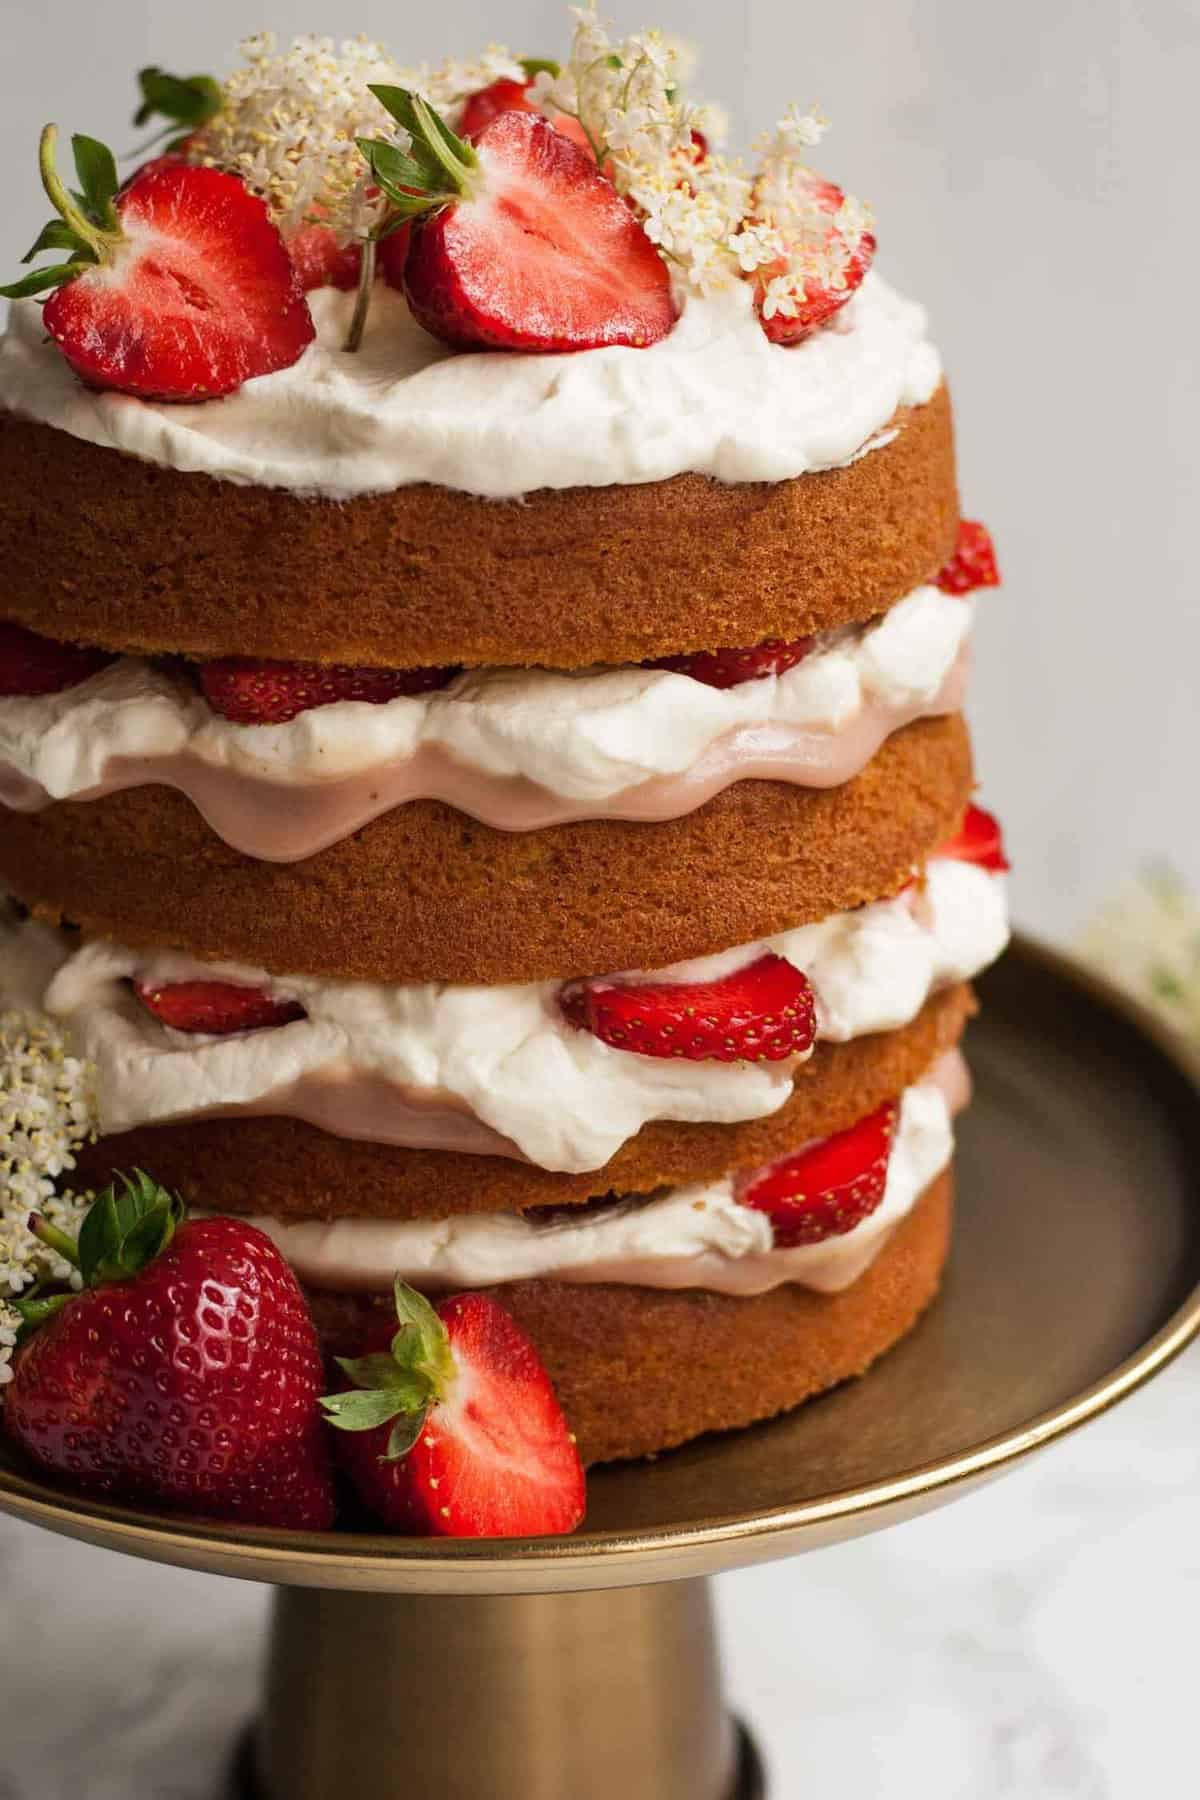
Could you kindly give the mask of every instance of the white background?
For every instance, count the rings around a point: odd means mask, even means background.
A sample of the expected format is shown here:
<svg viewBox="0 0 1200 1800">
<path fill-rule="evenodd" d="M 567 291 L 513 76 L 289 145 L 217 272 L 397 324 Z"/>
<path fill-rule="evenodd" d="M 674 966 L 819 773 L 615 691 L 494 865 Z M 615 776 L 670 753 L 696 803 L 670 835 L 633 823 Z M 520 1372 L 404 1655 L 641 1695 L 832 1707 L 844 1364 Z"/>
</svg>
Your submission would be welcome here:
<svg viewBox="0 0 1200 1800">
<path fill-rule="evenodd" d="M 1023 922 L 1065 936 L 1145 857 L 1166 852 L 1200 885 L 1200 837 L 1193 827 L 1200 616 L 1193 602 L 1197 502 L 1196 97 L 1200 89 L 1200 10 L 1179 0 L 827 0 L 824 5 L 657 0 L 657 17 L 614 6 L 627 27 L 656 21 L 701 43 L 701 85 L 728 104 L 742 139 L 769 125 L 790 99 L 819 100 L 835 122 L 824 164 L 877 208 L 885 273 L 930 305 L 958 400 L 964 505 L 993 524 L 1008 582 L 985 599 L 973 706 L 985 794 L 1007 821 Z M 1194 1625 L 1200 1582 L 1195 1356 L 1143 1397 L 1009 1481 L 934 1518 L 786 1567 L 728 1579 L 721 1587 L 737 1696 L 772 1745 L 780 1800 L 811 1791 L 856 1800 L 1115 1800 L 1183 1789 L 1194 1752 Z M 225 1735 L 250 1706 L 262 1600 L 254 1589 L 146 1569 L 6 1525 L 0 1532 L 0 1796 L 24 1800 L 207 1800 Z M 402 6 L 359 0 L 358 9 L 275 0 L 268 17 L 226 0 L 188 6 L 3 1 L 0 151 L 6 197 L 0 252 L 11 271 L 43 217 L 33 178 L 36 132 L 47 116 L 128 147 L 133 71 L 153 59 L 181 72 L 225 70 L 235 38 L 253 28 L 366 30 L 411 60 L 468 53 L 492 36 L 526 52 L 553 53 L 564 43 L 560 8 L 518 0 L 487 14 L 458 0 L 419 10 L 406 37 Z"/>
<path fill-rule="evenodd" d="M 958 402 L 964 506 L 993 525 L 1008 585 L 985 600 L 973 707 L 984 795 L 1005 817 L 1015 861 L 1020 920 L 1054 936 L 1069 935 L 1142 859 L 1166 853 L 1200 885 L 1200 839 L 1193 822 L 1200 617 L 1194 596 L 1200 473 L 1193 443 L 1198 402 L 1196 93 L 1200 92 L 1200 8 L 1190 0 L 843 0 L 815 6 L 787 0 L 622 0 L 610 10 L 628 28 L 655 22 L 691 37 L 703 53 L 697 86 L 728 105 L 741 142 L 770 125 L 791 99 L 819 100 L 835 126 L 822 151 L 826 169 L 876 207 L 884 272 L 929 305 Z M 128 149 L 134 70 L 152 59 L 182 73 L 227 70 L 236 40 L 251 29 L 363 31 L 382 38 L 407 61 L 470 53 L 492 37 L 522 52 L 555 53 L 565 44 L 564 11 L 555 3 L 515 0 L 488 8 L 458 0 L 409 10 L 391 0 L 256 0 L 212 0 L 193 6 L 3 0 L 0 54 L 5 60 L 0 140 L 6 204 L 0 255 L 12 271 L 44 216 L 33 167 L 37 131 L 47 116 Z"/>
</svg>

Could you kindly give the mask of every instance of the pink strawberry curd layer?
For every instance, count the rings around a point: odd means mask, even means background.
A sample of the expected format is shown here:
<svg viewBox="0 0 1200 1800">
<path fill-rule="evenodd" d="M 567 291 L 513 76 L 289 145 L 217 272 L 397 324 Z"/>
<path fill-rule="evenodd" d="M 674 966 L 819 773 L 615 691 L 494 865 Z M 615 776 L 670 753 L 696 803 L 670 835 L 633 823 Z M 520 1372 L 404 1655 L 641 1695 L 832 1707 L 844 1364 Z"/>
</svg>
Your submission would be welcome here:
<svg viewBox="0 0 1200 1800">
<path fill-rule="evenodd" d="M 439 1221 L 342 1220 L 333 1222 L 254 1218 L 309 1286 L 332 1291 L 387 1292 L 396 1276 L 425 1288 L 477 1287 L 525 1279 L 551 1279 L 576 1283 L 609 1282 L 670 1289 L 696 1288 L 748 1297 L 789 1282 L 827 1293 L 841 1290 L 857 1280 L 933 1180 L 949 1165 L 953 1152 L 952 1118 L 969 1103 L 970 1079 L 965 1060 L 957 1050 L 940 1057 L 924 1078 L 903 1093 L 880 1206 L 849 1231 L 814 1244 L 776 1248 L 767 1216 L 738 1202 L 736 1176 L 664 1192 L 644 1200 L 606 1202 L 547 1220 L 516 1215 L 463 1215 Z"/>
<path fill-rule="evenodd" d="M 800 1058 L 756 1063 L 658 1058 L 624 1052 L 569 1024 L 562 1011 L 560 981 L 485 987 L 433 985 L 393 988 L 334 983 L 94 942 L 80 947 L 34 926 L 0 921 L 0 1006 L 14 990 L 64 1023 L 74 1052 L 95 1068 L 96 1128 L 105 1134 L 166 1121 L 255 1115 L 300 1118 L 336 1136 L 402 1146 L 505 1155 L 562 1173 L 600 1169 L 646 1124 L 657 1119 L 727 1123 L 772 1115 L 791 1095 Z M 974 865 L 942 856 L 929 861 L 922 881 L 899 896 L 655 973 L 655 981 L 690 983 L 718 980 L 774 952 L 805 973 L 814 994 L 818 1038 L 838 1043 L 910 1023 L 935 991 L 978 975 L 1003 949 L 1008 932 L 1005 878 Z M 217 1037 L 173 1031 L 152 1017 L 133 995 L 132 979 L 156 986 L 197 979 L 232 981 L 302 1005 L 304 1018 L 273 1028 Z M 636 982 L 650 977 L 636 972 L 613 979 Z"/>
<path fill-rule="evenodd" d="M 917 719 L 957 711 L 964 697 L 973 607 L 931 586 L 917 589 L 866 628 L 825 634 L 801 663 L 784 673 L 719 691 L 678 672 L 629 667 L 568 674 L 538 669 L 466 671 L 444 690 L 373 705 L 353 700 L 315 708 L 282 725 L 239 725 L 216 715 L 186 677 L 136 659 L 123 659 L 76 687 L 51 696 L 0 699 L 0 803 L 20 812 L 37 810 L 57 800 L 87 800 L 139 785 L 163 784 L 186 794 L 218 835 L 239 852 L 267 861 L 289 862 L 313 855 L 408 800 L 437 799 L 495 828 L 520 832 L 581 819 L 661 820 L 683 816 L 740 779 L 770 779 L 816 788 L 840 785 L 860 772 L 890 734 Z"/>
</svg>

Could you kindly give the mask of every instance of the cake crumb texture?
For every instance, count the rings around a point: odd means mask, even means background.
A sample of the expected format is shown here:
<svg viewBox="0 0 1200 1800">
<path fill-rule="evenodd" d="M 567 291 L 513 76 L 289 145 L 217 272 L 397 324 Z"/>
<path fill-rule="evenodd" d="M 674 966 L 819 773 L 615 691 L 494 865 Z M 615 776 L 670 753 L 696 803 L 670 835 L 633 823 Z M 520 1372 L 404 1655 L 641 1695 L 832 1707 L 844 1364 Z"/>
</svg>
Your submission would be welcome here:
<svg viewBox="0 0 1200 1800">
<path fill-rule="evenodd" d="M 539 665 L 565 669 L 802 636 L 876 615 L 935 574 L 953 548 L 958 515 L 950 402 L 944 385 L 927 404 L 895 415 L 892 439 L 843 468 L 774 483 L 723 483 L 688 473 L 661 482 L 534 492 L 520 501 L 491 501 L 423 483 L 341 503 L 167 470 L 0 411 L 0 565 L 5 571 L 4 616 L 53 638 L 138 654 L 184 653 L 199 660 L 230 655 L 387 666 Z"/>
</svg>

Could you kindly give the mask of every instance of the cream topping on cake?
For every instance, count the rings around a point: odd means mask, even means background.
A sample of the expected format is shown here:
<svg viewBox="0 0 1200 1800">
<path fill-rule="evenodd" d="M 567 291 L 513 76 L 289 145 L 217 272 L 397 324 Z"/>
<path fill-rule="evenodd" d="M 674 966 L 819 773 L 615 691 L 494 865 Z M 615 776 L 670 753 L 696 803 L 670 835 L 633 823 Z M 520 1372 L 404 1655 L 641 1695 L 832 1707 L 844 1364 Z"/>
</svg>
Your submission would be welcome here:
<svg viewBox="0 0 1200 1800">
<path fill-rule="evenodd" d="M 687 813 L 736 780 L 758 777 L 818 787 L 838 785 L 858 774 L 888 735 L 914 719 L 954 710 L 961 704 L 972 603 L 927 585 L 912 592 L 866 630 L 831 633 L 789 671 L 719 691 L 680 673 L 632 667 L 564 673 L 531 668 L 465 671 L 445 690 L 373 704 L 347 701 L 315 708 L 284 724 L 251 726 L 229 722 L 214 712 L 186 676 L 135 658 L 122 659 L 80 685 L 51 696 L 0 698 L 0 802 L 22 811 L 154 782 L 186 792 L 221 838 L 245 854 L 276 862 L 303 858 L 345 838 L 391 807 L 416 798 L 440 799 L 500 829 L 532 829 L 582 818 L 665 819 Z"/>
<path fill-rule="evenodd" d="M 337 984 L 95 942 L 69 953 L 46 989 L 44 1007 L 69 1025 L 77 1050 L 95 1063 L 99 1127 L 107 1134 L 154 1122 L 242 1114 L 297 1117 L 341 1137 L 410 1146 L 508 1155 L 553 1171 L 581 1172 L 602 1167 L 642 1126 L 656 1119 L 729 1123 L 770 1115 L 791 1095 L 798 1060 L 733 1064 L 644 1056 L 615 1049 L 567 1022 L 560 1004 L 561 982 L 485 986 Z M 814 991 L 818 1037 L 836 1042 L 908 1024 L 936 990 L 976 975 L 999 954 L 1008 937 L 1005 879 L 962 861 L 937 857 L 927 867 L 924 882 L 895 897 L 687 964 L 626 980 L 707 981 L 749 965 L 770 950 L 804 971 Z M 154 987 L 196 979 L 235 981 L 302 1004 L 306 1018 L 274 1028 L 218 1038 L 183 1034 L 162 1025 L 141 1006 L 129 985 L 131 977 Z M 0 939 L 0 970 L 11 954 Z"/>
<path fill-rule="evenodd" d="M 902 1095 L 882 1203 L 850 1231 L 815 1244 L 777 1249 L 768 1217 L 738 1202 L 735 1176 L 666 1191 L 643 1201 L 582 1208 L 548 1222 L 512 1214 L 471 1214 L 440 1220 L 347 1219 L 330 1222 L 254 1218 L 309 1286 L 336 1291 L 388 1292 L 396 1275 L 425 1289 L 476 1287 L 530 1279 L 707 1290 L 749 1298 L 787 1282 L 830 1294 L 850 1286 L 866 1269 L 930 1183 L 948 1166 L 953 1152 L 952 1115 L 966 1103 L 970 1083 L 962 1057 L 953 1051 Z"/>
<path fill-rule="evenodd" d="M 292 367 L 248 382 L 234 395 L 200 404 L 167 405 L 85 388 L 43 331 L 39 307 L 32 301 L 15 302 L 0 350 L 0 405 L 84 439 L 179 471 L 344 500 L 424 481 L 498 500 L 545 488 L 642 483 L 693 471 L 725 481 L 779 481 L 843 464 L 886 440 L 896 409 L 927 402 L 941 381 L 941 360 L 926 335 L 926 314 L 872 273 L 831 324 L 792 348 L 769 343 L 754 310 L 750 284 L 738 281 L 707 296 L 691 294 L 673 331 L 650 349 L 615 347 L 570 354 L 452 353 L 416 324 L 401 296 L 380 283 L 372 302 L 364 345 L 355 355 L 341 350 L 354 297 L 328 288 L 309 295 L 319 338 Z"/>
</svg>

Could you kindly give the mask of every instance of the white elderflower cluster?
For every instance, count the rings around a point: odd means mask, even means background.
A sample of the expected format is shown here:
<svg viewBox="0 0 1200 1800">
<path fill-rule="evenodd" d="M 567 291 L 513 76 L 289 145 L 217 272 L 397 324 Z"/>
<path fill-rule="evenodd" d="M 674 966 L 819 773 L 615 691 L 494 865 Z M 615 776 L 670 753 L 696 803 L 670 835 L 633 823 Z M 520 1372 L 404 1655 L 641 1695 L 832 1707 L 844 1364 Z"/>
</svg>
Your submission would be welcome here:
<svg viewBox="0 0 1200 1800">
<path fill-rule="evenodd" d="M 361 37 L 340 43 L 313 35 L 298 36 L 287 50 L 278 52 L 274 33 L 262 33 L 241 43 L 244 64 L 223 83 L 223 107 L 188 149 L 191 157 L 236 173 L 268 203 L 285 236 L 318 218 L 346 234 L 368 226 L 376 208 L 366 195 L 365 170 L 355 138 L 385 130 L 389 117 L 368 89 L 370 84 L 397 81 L 398 69 L 381 45 Z"/>
<path fill-rule="evenodd" d="M 735 241 L 750 199 L 750 181 L 738 164 L 712 150 L 698 155 L 697 137 L 711 144 L 722 128 L 713 111 L 686 99 L 682 91 L 688 58 L 683 46 L 654 29 L 615 41 L 592 9 L 575 9 L 576 25 L 570 55 L 560 73 L 540 72 L 531 96 L 549 115 L 563 111 L 579 120 L 597 157 L 617 188 L 639 208 L 647 234 L 686 284 L 705 292 L 728 281 L 740 269 Z"/>
<path fill-rule="evenodd" d="M 314 221 L 329 225 L 343 240 L 365 235 L 379 217 L 380 204 L 355 141 L 360 137 L 393 136 L 395 123 L 369 90 L 372 83 L 414 88 L 440 110 L 450 110 L 468 94 L 499 78 L 524 79 L 519 62 L 499 47 L 491 46 L 475 64 L 448 62 L 438 68 L 403 69 L 381 44 L 361 37 L 340 42 L 308 34 L 295 38 L 288 49 L 279 51 L 273 33 L 263 33 L 242 42 L 245 63 L 224 82 L 222 109 L 189 146 L 190 158 L 233 171 L 267 202 L 285 237 Z"/>
<path fill-rule="evenodd" d="M 8 1303 L 0 1300 L 0 1388 L 12 1380 L 12 1359 L 21 1323 L 20 1317 Z"/>
<path fill-rule="evenodd" d="M 0 1301 L 17 1296 L 34 1284 L 41 1283 L 78 1288 L 80 1284 L 79 1272 L 57 1252 L 40 1241 L 29 1229 L 30 1210 L 25 1206 L 6 1204 L 0 1208 Z M 95 1197 L 91 1192 L 79 1194 L 68 1191 L 58 1195 L 51 1194 L 38 1203 L 37 1211 L 47 1222 L 72 1239 L 77 1238 L 84 1218 Z"/>
<path fill-rule="evenodd" d="M 56 1181 L 75 1166 L 74 1152 L 94 1130 L 94 1107 L 90 1066 L 69 1053 L 66 1037 L 55 1021 L 40 1013 L 8 1012 L 0 1014 L 0 1214 L 17 1208 L 26 1214 L 51 1199 Z"/>
<path fill-rule="evenodd" d="M 11 1359 L 21 1321 L 7 1301 L 38 1283 L 78 1286 L 78 1274 L 64 1258 L 33 1236 L 28 1218 L 36 1210 L 67 1236 L 76 1237 L 93 1195 L 54 1192 L 54 1182 L 75 1166 L 75 1150 L 91 1136 L 95 1125 L 90 1066 L 70 1054 L 59 1025 L 43 1014 L 11 1011 L 0 1014 L 0 1386 L 11 1378 Z"/>
<path fill-rule="evenodd" d="M 1079 948 L 1107 978 L 1159 1013 L 1167 1024 L 1200 1047 L 1200 903 L 1177 874 L 1167 866 L 1152 867 L 1119 898 L 1103 910 L 1084 935 Z"/>
<path fill-rule="evenodd" d="M 755 174 L 717 148 L 725 130 L 717 112 L 686 98 L 682 90 L 688 59 L 684 47 L 654 30 L 615 41 L 593 9 L 576 9 L 576 26 L 570 57 L 560 74 L 539 73 L 532 96 L 547 113 L 566 112 L 580 121 L 602 166 L 642 214 L 645 231 L 674 269 L 681 285 L 706 293 L 741 278 L 758 276 L 765 315 L 797 312 L 810 283 L 836 292 L 847 290 L 854 257 L 861 256 L 871 223 L 865 209 L 807 170 L 801 153 L 820 142 L 828 123 L 818 114 L 793 107 L 762 146 L 762 167 Z"/>
<path fill-rule="evenodd" d="M 839 295 L 855 287 L 874 251 L 873 219 L 868 208 L 808 167 L 802 153 L 820 143 L 829 124 L 816 110 L 804 113 L 794 106 L 778 124 L 775 133 L 759 142 L 760 171 L 753 186 L 753 221 L 746 233 L 754 236 L 760 279 L 760 304 L 764 318 L 794 318 L 814 293 Z"/>
</svg>

